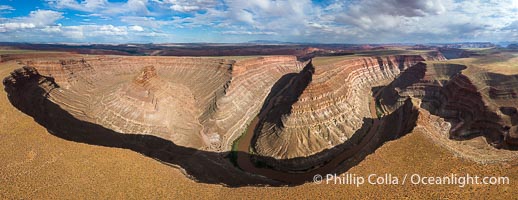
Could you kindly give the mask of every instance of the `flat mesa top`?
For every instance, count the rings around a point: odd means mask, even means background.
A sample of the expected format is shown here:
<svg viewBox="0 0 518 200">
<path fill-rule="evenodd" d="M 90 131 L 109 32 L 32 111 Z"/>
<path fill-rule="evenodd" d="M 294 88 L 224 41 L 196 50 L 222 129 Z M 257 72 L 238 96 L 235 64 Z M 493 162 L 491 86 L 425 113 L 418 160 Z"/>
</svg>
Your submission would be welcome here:
<svg viewBox="0 0 518 200">
<path fill-rule="evenodd" d="M 399 48 L 395 48 L 393 49 L 374 50 L 362 51 L 354 51 L 354 54 L 339 56 L 324 56 L 320 57 L 318 56 L 314 58 L 312 63 L 316 66 L 319 66 L 332 64 L 340 61 L 357 58 L 362 57 L 380 56 L 399 55 L 419 55 L 426 54 L 433 51 L 434 50 L 408 50 Z"/>
<path fill-rule="evenodd" d="M 518 51 L 507 50 L 497 49 L 471 49 L 467 51 L 471 54 L 468 58 L 451 59 L 447 61 L 441 61 L 453 64 L 458 64 L 465 65 L 468 67 L 465 71 L 466 75 L 475 74 L 481 71 L 485 71 L 503 74 L 506 75 L 513 75 L 518 74 Z"/>
</svg>

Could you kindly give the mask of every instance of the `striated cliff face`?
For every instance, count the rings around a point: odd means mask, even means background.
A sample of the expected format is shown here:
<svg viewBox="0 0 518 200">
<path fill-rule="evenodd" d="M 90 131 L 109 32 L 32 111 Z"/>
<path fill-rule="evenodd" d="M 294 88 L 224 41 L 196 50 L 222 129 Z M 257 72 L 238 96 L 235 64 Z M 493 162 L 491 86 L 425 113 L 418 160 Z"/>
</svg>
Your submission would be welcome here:
<svg viewBox="0 0 518 200">
<path fill-rule="evenodd" d="M 447 131 L 450 139 L 462 140 L 480 136 L 484 136 L 487 142 L 496 148 L 509 148 L 514 149 L 516 138 L 516 124 L 513 120 L 518 102 L 516 100 L 515 89 L 518 83 L 516 76 L 509 76 L 491 73 L 480 73 L 471 78 L 461 73 L 466 67 L 462 65 L 444 64 L 422 64 L 417 67 L 402 74 L 399 79 L 385 88 L 379 99 L 387 112 L 399 106 L 406 98 L 417 98 L 421 100 L 421 107 L 430 112 L 430 114 L 438 116 L 450 124 L 451 128 Z"/>
<path fill-rule="evenodd" d="M 278 159 L 289 159 L 299 157 L 308 157 L 324 150 L 332 148 L 349 140 L 361 128 L 364 122 L 364 118 L 372 118 L 369 106 L 370 88 L 391 80 L 406 69 L 424 60 L 422 56 L 398 56 L 355 58 L 324 66 L 317 66 L 309 65 L 289 80 L 287 84 L 269 99 L 268 106 L 262 110 L 259 116 L 261 120 L 255 131 L 254 149 L 259 155 L 271 157 Z"/>
<path fill-rule="evenodd" d="M 230 150 L 232 143 L 245 132 L 249 122 L 257 115 L 262 104 L 276 81 L 286 74 L 298 72 L 306 63 L 298 62 L 294 56 L 273 56 L 271 57 L 264 57 L 252 58 L 238 61 L 232 66 L 230 82 L 226 85 L 224 94 L 215 103 L 213 110 L 214 111 L 201 120 L 205 127 L 204 134 L 209 136 L 209 140 L 210 148 L 217 151 Z"/>
<path fill-rule="evenodd" d="M 50 91 L 60 87 L 56 83 L 54 78 L 50 77 L 41 76 L 36 69 L 32 67 L 25 66 L 22 68 L 17 69 L 11 73 L 9 77 L 4 78 L 3 83 L 6 89 L 9 94 L 14 94 L 21 95 L 18 97 L 30 98 L 33 93 L 31 93 L 31 90 L 40 89 L 47 90 L 45 91 Z M 19 101 L 25 100 L 21 98 L 15 99 Z M 48 92 L 44 94 L 46 95 L 50 94 Z"/>
<path fill-rule="evenodd" d="M 382 84 L 389 81 L 408 68 L 425 59 L 418 55 L 371 57 L 348 59 L 330 65 L 314 66 L 308 62 L 298 62 L 294 56 L 276 56 L 249 58 L 236 61 L 223 59 L 201 58 L 127 57 L 98 56 L 65 60 L 50 59 L 44 60 L 29 60 L 24 62 L 41 76 L 52 78 L 59 88 L 40 87 L 47 92 L 46 98 L 58 105 L 78 119 L 98 124 L 120 133 L 154 135 L 171 141 L 178 145 L 219 152 L 230 150 L 233 142 L 244 133 L 247 128 L 256 129 L 252 146 L 259 155 L 282 159 L 310 156 L 314 154 L 346 142 L 363 125 L 365 117 L 372 117 L 368 105 L 371 87 Z M 259 113 L 261 120 L 258 127 L 247 127 L 248 123 Z M 12 86 L 5 86 L 23 90 L 23 86 Z M 13 76 L 8 79 L 16 80 L 20 77 Z M 32 83 L 31 87 L 38 87 L 38 83 Z"/>
<path fill-rule="evenodd" d="M 38 76 L 51 78 L 59 88 L 43 87 L 44 82 L 31 82 L 30 87 L 38 87 L 46 91 L 48 99 L 58 105 L 78 119 L 98 124 L 120 133 L 154 135 L 171 141 L 181 146 L 218 151 L 228 150 L 232 141 L 244 131 L 247 123 L 258 111 L 270 88 L 284 74 L 298 71 L 303 64 L 297 61 L 294 56 L 260 57 L 238 61 L 209 58 L 199 58 L 129 57 L 97 56 L 76 59 L 62 60 L 53 59 L 24 61 L 30 70 L 25 70 L 29 77 Z M 15 74 L 5 79 L 8 82 L 24 82 L 23 76 Z M 22 91 L 30 85 L 15 85 L 7 83 L 5 87 Z"/>
<path fill-rule="evenodd" d="M 431 52 L 424 55 L 404 55 L 359 57 L 348 56 L 323 58 L 328 60 L 299 61 L 293 56 L 272 56 L 243 58 L 236 60 L 221 58 L 91 56 L 66 58 L 20 59 L 26 66 L 12 72 L 3 82 L 10 101 L 22 111 L 32 116 L 53 134 L 74 141 L 130 149 L 171 164 L 178 165 L 194 178 L 209 183 L 224 183 L 229 185 L 303 183 L 315 175 L 343 171 L 356 164 L 387 141 L 396 139 L 418 128 L 424 129 L 435 140 L 462 156 L 484 163 L 506 160 L 518 156 L 517 152 L 503 149 L 518 149 L 518 76 L 500 74 L 473 70 L 464 74 L 466 66 L 437 62 L 445 59 L 440 52 Z"/>
</svg>

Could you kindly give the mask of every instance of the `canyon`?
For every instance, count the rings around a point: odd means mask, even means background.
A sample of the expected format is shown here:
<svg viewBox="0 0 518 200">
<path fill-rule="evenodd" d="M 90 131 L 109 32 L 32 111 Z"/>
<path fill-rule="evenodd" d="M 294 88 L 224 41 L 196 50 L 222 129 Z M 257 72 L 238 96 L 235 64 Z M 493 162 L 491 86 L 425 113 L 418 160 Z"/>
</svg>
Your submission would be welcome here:
<svg viewBox="0 0 518 200">
<path fill-rule="evenodd" d="M 347 171 L 388 141 L 395 140 L 415 130 L 424 130 L 431 140 L 445 147 L 455 154 L 480 163 L 490 163 L 508 161 L 516 158 L 518 154 L 515 150 L 518 144 L 517 102 L 518 76 L 486 71 L 479 73 L 467 73 L 471 68 L 465 65 L 451 63 L 438 51 L 422 53 L 417 51 L 403 54 L 353 55 L 314 58 L 301 60 L 294 56 L 198 57 L 117 56 L 70 54 L 66 56 L 31 58 L 20 56 L 11 57 L 22 65 L 3 80 L 5 90 L 12 105 L 33 118 L 52 134 L 71 141 L 132 150 L 183 170 L 186 176 L 201 182 L 222 184 L 230 186 L 304 184 L 316 174 L 341 173 Z"/>
</svg>

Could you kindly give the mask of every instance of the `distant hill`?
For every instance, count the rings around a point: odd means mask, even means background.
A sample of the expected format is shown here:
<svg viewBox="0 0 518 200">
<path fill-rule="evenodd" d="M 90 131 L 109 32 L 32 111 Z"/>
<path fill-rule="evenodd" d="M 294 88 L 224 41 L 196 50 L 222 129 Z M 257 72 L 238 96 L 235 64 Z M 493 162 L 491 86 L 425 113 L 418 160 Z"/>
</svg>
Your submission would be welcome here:
<svg viewBox="0 0 518 200">
<path fill-rule="evenodd" d="M 291 42 L 286 42 L 274 40 L 251 40 L 253 41 L 249 41 L 246 43 L 262 44 L 288 44 Z"/>
<path fill-rule="evenodd" d="M 502 47 L 507 47 L 509 45 L 514 44 L 518 44 L 518 41 L 500 41 L 502 42 L 497 42 L 496 44 Z"/>
<path fill-rule="evenodd" d="M 492 43 L 488 42 L 462 42 L 458 43 L 431 43 L 431 45 L 435 45 L 444 48 L 489 48 L 496 47 L 496 45 Z"/>
<path fill-rule="evenodd" d="M 510 44 L 506 47 L 509 49 L 518 49 L 518 43 L 514 43 L 516 44 Z"/>
</svg>

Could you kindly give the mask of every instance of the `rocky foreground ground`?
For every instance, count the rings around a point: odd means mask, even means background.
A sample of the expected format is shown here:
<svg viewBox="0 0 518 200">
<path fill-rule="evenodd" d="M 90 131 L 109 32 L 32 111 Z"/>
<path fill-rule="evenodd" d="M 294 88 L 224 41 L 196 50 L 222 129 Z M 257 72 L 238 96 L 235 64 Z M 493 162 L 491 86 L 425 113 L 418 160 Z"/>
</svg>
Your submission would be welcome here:
<svg viewBox="0 0 518 200">
<path fill-rule="evenodd" d="M 324 61 L 298 61 L 295 57 L 285 56 L 254 57 L 241 59 L 209 58 L 90 56 L 70 54 L 66 58 L 44 55 L 37 59 L 23 57 L 2 63 L 1 74 L 4 79 L 5 92 L 0 105 L 5 112 L 0 117 L 2 124 L 2 160 L 7 161 L 1 166 L 5 197 L 39 197 L 67 192 L 91 197 L 109 195 L 115 197 L 132 195 L 162 197 L 198 194 L 224 198 L 229 194 L 248 197 L 267 192 L 276 197 L 314 196 L 321 197 L 371 195 L 419 197 L 423 192 L 445 198 L 476 193 L 490 195 L 512 196 L 517 173 L 515 165 L 516 115 L 516 76 L 481 70 L 477 73 L 467 66 L 446 62 L 439 54 L 354 57 L 345 56 L 340 61 L 329 64 Z M 257 187 L 261 185 L 285 185 L 284 181 L 264 174 L 257 176 L 232 161 L 233 144 L 250 128 L 254 129 L 250 152 L 244 152 L 256 162 L 283 173 L 306 171 L 360 145 L 358 156 L 344 157 L 344 163 L 330 172 L 366 175 L 373 173 L 402 175 L 406 173 L 441 176 L 453 173 L 468 173 L 486 176 L 509 176 L 511 185 L 485 186 L 469 186 L 383 185 L 345 186 L 297 182 L 293 187 Z M 249 122 L 258 117 L 257 126 L 249 128 Z M 233 190 L 220 184 L 239 188 Z"/>
</svg>

